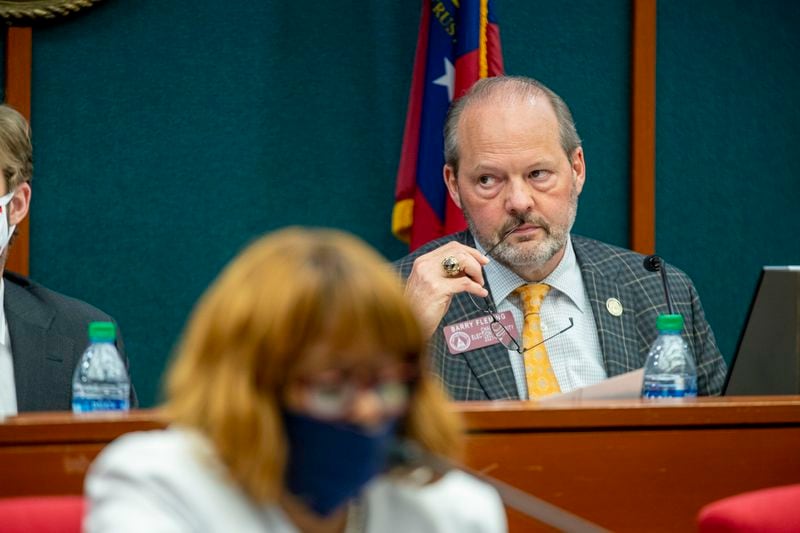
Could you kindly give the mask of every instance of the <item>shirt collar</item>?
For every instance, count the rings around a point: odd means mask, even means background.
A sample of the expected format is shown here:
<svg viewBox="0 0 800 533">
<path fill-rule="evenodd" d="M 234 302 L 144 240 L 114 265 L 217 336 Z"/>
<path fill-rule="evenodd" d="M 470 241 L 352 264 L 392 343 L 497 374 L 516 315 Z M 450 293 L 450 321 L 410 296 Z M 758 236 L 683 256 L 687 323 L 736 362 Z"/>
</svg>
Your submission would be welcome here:
<svg viewBox="0 0 800 533">
<path fill-rule="evenodd" d="M 540 283 L 545 283 L 567 296 L 578 308 L 581 312 L 585 312 L 587 304 L 581 272 L 575 255 L 570 236 L 568 235 L 564 255 L 556 268 Z M 493 258 L 484 268 L 484 272 L 491 289 L 495 302 L 501 302 L 520 286 L 528 282 Z M 475 243 L 476 248 L 485 256 L 485 251 L 476 238 Z"/>
</svg>

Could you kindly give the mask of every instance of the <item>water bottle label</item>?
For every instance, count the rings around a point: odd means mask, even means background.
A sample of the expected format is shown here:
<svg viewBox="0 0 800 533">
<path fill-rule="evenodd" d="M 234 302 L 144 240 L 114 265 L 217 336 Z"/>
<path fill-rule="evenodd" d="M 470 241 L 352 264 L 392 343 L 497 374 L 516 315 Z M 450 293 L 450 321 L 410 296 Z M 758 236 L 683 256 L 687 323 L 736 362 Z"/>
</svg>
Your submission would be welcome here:
<svg viewBox="0 0 800 533">
<path fill-rule="evenodd" d="M 694 397 L 698 396 L 696 390 L 674 389 L 645 389 L 643 392 L 643 398 L 673 398 Z"/>
<path fill-rule="evenodd" d="M 129 410 L 129 400 L 125 399 L 104 399 L 82 398 L 74 398 L 72 402 L 73 412 L 78 413 L 101 411 L 125 411 Z"/>
<path fill-rule="evenodd" d="M 696 378 L 679 375 L 645 375 L 642 391 L 642 396 L 646 398 L 672 398 L 697 397 L 697 391 Z"/>
</svg>

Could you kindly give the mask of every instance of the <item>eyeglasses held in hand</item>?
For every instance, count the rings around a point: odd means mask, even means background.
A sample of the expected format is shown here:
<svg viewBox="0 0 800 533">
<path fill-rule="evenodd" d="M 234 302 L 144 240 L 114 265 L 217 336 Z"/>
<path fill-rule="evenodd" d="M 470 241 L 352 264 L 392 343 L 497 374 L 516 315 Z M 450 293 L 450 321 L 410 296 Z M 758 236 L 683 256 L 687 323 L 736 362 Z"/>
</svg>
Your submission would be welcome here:
<svg viewBox="0 0 800 533">
<path fill-rule="evenodd" d="M 479 310 L 487 314 L 491 318 L 490 327 L 493 334 L 502 345 L 508 350 L 515 351 L 521 355 L 534 348 L 558 336 L 572 328 L 574 325 L 573 317 L 568 317 L 569 324 L 559 331 L 528 347 L 522 347 L 518 341 L 512 336 L 508 330 L 497 318 L 497 311 L 492 309 L 494 306 L 489 304 L 486 297 L 483 299 L 486 305 L 482 306 L 475 300 L 471 294 L 467 293 L 474 306 Z"/>
<path fill-rule="evenodd" d="M 530 350 L 554 338 L 570 329 L 575 325 L 572 317 L 568 317 L 569 325 L 554 334 L 531 346 L 523 348 L 520 344 L 510 333 L 507 329 L 496 317 L 497 312 L 488 297 L 483 298 L 486 305 L 482 306 L 478 304 L 471 294 L 467 293 L 471 301 L 476 308 L 482 312 L 486 313 L 491 319 L 490 327 L 493 334 L 504 347 L 509 350 L 515 351 L 521 355 Z M 484 255 L 491 256 L 492 252 L 518 227 L 525 221 L 519 220 L 515 225 L 507 230 L 501 237 Z M 463 244 L 468 245 L 465 241 Z"/>
</svg>

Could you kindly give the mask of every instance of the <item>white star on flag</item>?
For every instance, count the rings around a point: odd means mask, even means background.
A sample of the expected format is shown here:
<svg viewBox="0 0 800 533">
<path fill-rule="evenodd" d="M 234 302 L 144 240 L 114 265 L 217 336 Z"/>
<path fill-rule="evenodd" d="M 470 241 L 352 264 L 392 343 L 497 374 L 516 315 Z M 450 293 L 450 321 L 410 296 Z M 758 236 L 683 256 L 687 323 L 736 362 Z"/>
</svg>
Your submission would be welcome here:
<svg viewBox="0 0 800 533">
<path fill-rule="evenodd" d="M 433 81 L 434 84 L 447 87 L 449 101 L 453 101 L 454 87 L 454 76 L 455 70 L 453 65 L 446 56 L 444 59 L 444 64 L 445 74 Z"/>
</svg>

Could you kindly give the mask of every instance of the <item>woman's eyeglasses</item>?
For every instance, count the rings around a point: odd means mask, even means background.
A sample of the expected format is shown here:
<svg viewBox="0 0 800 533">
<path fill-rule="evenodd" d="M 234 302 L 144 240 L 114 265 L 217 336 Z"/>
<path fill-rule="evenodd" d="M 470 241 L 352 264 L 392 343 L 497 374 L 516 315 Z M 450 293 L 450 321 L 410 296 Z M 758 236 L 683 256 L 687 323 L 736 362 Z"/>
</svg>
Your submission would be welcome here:
<svg viewBox="0 0 800 533">
<path fill-rule="evenodd" d="M 312 378 L 300 378 L 297 383 L 301 388 L 302 399 L 305 410 L 309 415 L 325 420 L 343 420 L 353 413 L 355 403 L 361 394 L 368 393 L 373 395 L 379 403 L 379 408 L 383 416 L 399 416 L 406 410 L 417 379 L 417 372 L 411 370 L 411 365 L 401 365 L 400 367 L 366 378 L 344 371 L 337 370 L 325 372 Z"/>
</svg>

